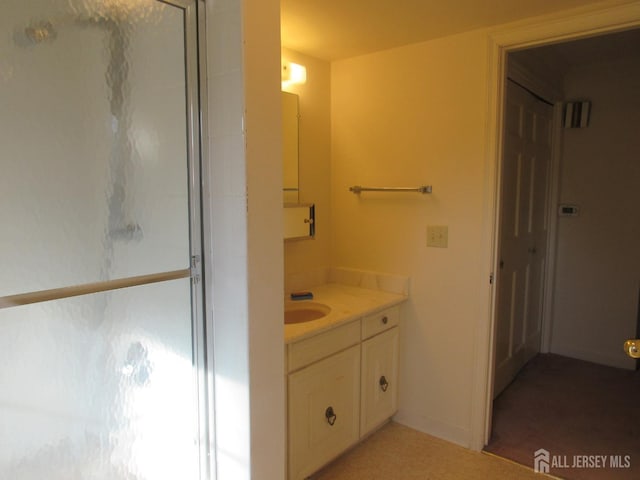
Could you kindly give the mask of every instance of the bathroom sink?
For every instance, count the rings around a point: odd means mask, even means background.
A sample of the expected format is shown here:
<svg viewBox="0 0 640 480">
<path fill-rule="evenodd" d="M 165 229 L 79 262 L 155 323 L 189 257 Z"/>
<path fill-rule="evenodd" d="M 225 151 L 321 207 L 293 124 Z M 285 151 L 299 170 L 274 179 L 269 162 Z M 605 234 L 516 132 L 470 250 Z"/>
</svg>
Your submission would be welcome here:
<svg viewBox="0 0 640 480">
<path fill-rule="evenodd" d="M 284 320 L 285 324 L 293 324 L 302 323 L 318 319 L 323 317 L 330 313 L 331 309 L 329 306 L 321 303 L 304 301 L 306 302 L 294 303 L 286 303 L 285 305 Z"/>
</svg>

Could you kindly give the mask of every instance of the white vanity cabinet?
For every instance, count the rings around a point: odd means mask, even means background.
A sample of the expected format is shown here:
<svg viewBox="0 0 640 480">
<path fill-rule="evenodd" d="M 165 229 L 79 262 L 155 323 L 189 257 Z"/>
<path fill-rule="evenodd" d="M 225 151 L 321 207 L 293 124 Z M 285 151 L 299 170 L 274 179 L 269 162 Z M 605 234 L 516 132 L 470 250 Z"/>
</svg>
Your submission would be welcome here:
<svg viewBox="0 0 640 480">
<path fill-rule="evenodd" d="M 383 423 L 393 415 L 397 409 L 398 348 L 399 342 L 398 327 L 394 327 L 363 342 L 361 348 L 362 365 L 361 370 L 361 408 L 360 435 L 365 436 Z"/>
<path fill-rule="evenodd" d="M 399 307 L 394 307 L 362 318 L 361 375 L 361 415 L 360 432 L 361 438 L 374 430 L 392 416 L 397 410 L 397 388 L 399 345 Z"/>
<path fill-rule="evenodd" d="M 359 440 L 359 406 L 360 346 L 356 345 L 346 350 L 331 356 L 297 372 L 289 375 L 289 466 L 291 479 L 304 479 Z"/>
<path fill-rule="evenodd" d="M 288 393 L 288 480 L 302 480 L 310 475 L 339 455 L 390 418 L 397 411 L 397 385 L 399 337 L 398 333 L 399 307 L 395 306 L 349 322 L 301 340 L 290 343 L 287 347 Z"/>
</svg>

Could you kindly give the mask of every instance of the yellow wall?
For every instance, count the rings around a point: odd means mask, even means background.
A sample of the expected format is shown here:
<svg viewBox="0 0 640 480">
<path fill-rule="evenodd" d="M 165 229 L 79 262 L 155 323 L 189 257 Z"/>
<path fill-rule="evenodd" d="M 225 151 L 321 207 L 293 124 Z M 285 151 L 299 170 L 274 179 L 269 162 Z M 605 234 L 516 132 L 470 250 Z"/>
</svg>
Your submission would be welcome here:
<svg viewBox="0 0 640 480">
<path fill-rule="evenodd" d="M 283 48 L 282 57 L 307 66 L 307 84 L 286 88 L 300 97 L 300 202 L 316 203 L 317 239 L 285 243 L 285 275 L 307 272 L 332 265 L 408 275 L 412 282 L 411 300 L 404 310 L 404 329 L 400 421 L 468 446 L 470 442 L 471 388 L 474 355 L 473 332 L 480 311 L 485 315 L 487 292 L 479 290 L 483 203 L 485 199 L 486 86 L 486 32 L 475 32 L 336 62 L 332 64 Z M 363 194 L 359 197 L 349 192 L 347 187 L 357 184 L 377 186 L 434 184 L 432 195 L 407 194 Z M 445 225 L 449 226 L 449 248 L 426 248 L 426 225 Z"/>
<path fill-rule="evenodd" d="M 283 225 L 282 208 L 282 154 L 281 135 L 274 135 L 273 125 L 277 125 L 275 132 L 281 132 L 281 97 L 279 91 L 279 54 L 280 40 L 278 32 L 272 25 L 278 25 L 280 9 L 278 0 L 242 0 L 243 45 L 244 127 L 246 179 L 246 212 L 248 320 L 247 324 L 249 381 L 250 455 L 251 478 L 276 479 L 284 478 L 285 414 L 284 356 L 273 353 L 281 351 L 284 336 L 283 313 L 282 237 Z M 233 277 L 224 280 L 234 288 L 239 286 Z M 216 422 L 223 416 L 228 421 L 227 413 L 223 410 Z M 237 345 L 230 343 L 230 348 L 240 353 Z M 234 328 L 242 330 L 244 326 L 235 324 Z M 235 480 L 245 477 L 229 476 Z"/>
<path fill-rule="evenodd" d="M 410 299 L 403 312 L 401 376 L 399 421 L 465 445 L 470 445 L 472 384 L 474 369 L 474 329 L 479 316 L 486 316 L 489 281 L 482 277 L 481 262 L 489 253 L 483 250 L 483 215 L 486 200 L 487 32 L 478 31 L 336 62 L 332 66 L 332 257 L 335 266 L 402 274 L 411 277 Z M 348 191 L 348 187 L 356 184 L 371 186 L 413 186 L 433 184 L 433 194 L 401 193 L 364 193 L 358 196 Z M 449 244 L 447 249 L 426 247 L 426 225 L 448 225 Z"/>
<path fill-rule="evenodd" d="M 215 366 L 215 477 L 219 480 L 247 480 L 253 478 L 280 480 L 285 477 L 285 395 L 283 345 L 284 332 L 283 317 L 282 192 L 281 144 L 279 130 L 281 103 L 279 89 L 279 2 L 275 0 L 222 0 L 206 3 L 208 121 L 205 133 L 206 146 L 203 158 L 205 185 L 203 212 L 205 228 L 205 278 L 210 290 L 206 292 L 208 328 L 213 327 L 213 349 L 208 352 Z"/>
<path fill-rule="evenodd" d="M 635 361 L 623 354 L 621 346 L 626 339 L 635 338 L 637 326 L 640 259 L 639 241 L 640 171 L 638 160 L 640 153 L 640 139 L 637 134 L 640 121 L 640 101 L 636 89 L 640 81 L 640 62 L 636 59 L 595 63 L 572 70 L 565 78 L 565 89 L 568 99 L 589 99 L 592 103 L 592 112 L 589 126 L 581 129 L 564 129 L 560 179 L 560 203 L 577 204 L 580 209 L 578 217 L 558 217 L 557 255 L 553 304 L 553 331 L 551 337 L 551 351 L 563 355 L 622 368 L 635 369 Z"/>
<path fill-rule="evenodd" d="M 401 274 L 411 277 L 410 301 L 403 307 L 400 389 L 400 408 L 396 421 L 478 450 L 484 445 L 485 407 L 489 407 L 485 387 L 489 382 L 491 288 L 489 282 L 492 261 L 497 172 L 495 138 L 499 133 L 494 102 L 500 97 L 497 73 L 501 64 L 497 46 L 517 48 L 605 30 L 640 23 L 635 6 L 606 6 L 580 9 L 448 37 L 331 63 L 331 145 L 330 190 L 331 202 L 330 247 L 328 256 L 305 255 L 312 247 L 299 245 L 296 260 L 288 246 L 286 252 L 287 273 L 322 265 L 327 257 L 333 266 Z M 433 194 L 401 193 L 363 193 L 360 197 L 349 192 L 347 187 L 357 184 L 368 186 L 413 186 L 433 184 Z M 445 249 L 426 247 L 426 225 L 448 225 L 450 245 Z M 315 177 L 319 189 L 323 176 Z"/>
<path fill-rule="evenodd" d="M 307 83 L 291 86 L 285 90 L 299 95 L 299 111 L 300 115 L 299 128 L 299 203 L 314 203 L 316 207 L 316 239 L 310 240 L 285 242 L 285 274 L 292 274 L 320 269 L 330 265 L 330 156 L 331 152 L 330 147 L 330 63 L 289 50 L 282 49 L 282 58 L 305 66 L 307 70 Z"/>
</svg>

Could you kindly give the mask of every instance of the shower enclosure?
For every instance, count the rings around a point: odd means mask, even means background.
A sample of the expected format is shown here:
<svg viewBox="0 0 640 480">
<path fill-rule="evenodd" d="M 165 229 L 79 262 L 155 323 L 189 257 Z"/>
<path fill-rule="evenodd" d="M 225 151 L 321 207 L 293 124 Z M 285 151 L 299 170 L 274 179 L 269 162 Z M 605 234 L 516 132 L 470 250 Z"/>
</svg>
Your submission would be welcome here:
<svg viewBox="0 0 640 480">
<path fill-rule="evenodd" d="M 201 276 L 200 176 L 197 33 L 196 0 L 4 0 L 0 24 L 0 479 L 200 480 L 210 478 L 211 423 Z"/>
</svg>

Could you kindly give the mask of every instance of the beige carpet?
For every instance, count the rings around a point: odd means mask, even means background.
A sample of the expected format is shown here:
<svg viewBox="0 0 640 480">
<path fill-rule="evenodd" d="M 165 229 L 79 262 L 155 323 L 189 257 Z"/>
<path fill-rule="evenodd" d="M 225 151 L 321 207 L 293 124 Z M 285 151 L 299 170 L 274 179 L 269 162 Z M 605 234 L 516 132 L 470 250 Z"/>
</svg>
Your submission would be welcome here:
<svg viewBox="0 0 640 480">
<path fill-rule="evenodd" d="M 385 426 L 362 443 L 313 476 L 313 480 L 441 480 L 505 479 L 542 480 L 550 477 L 535 473 L 531 469 L 486 453 L 475 452 L 392 422 Z"/>
</svg>

